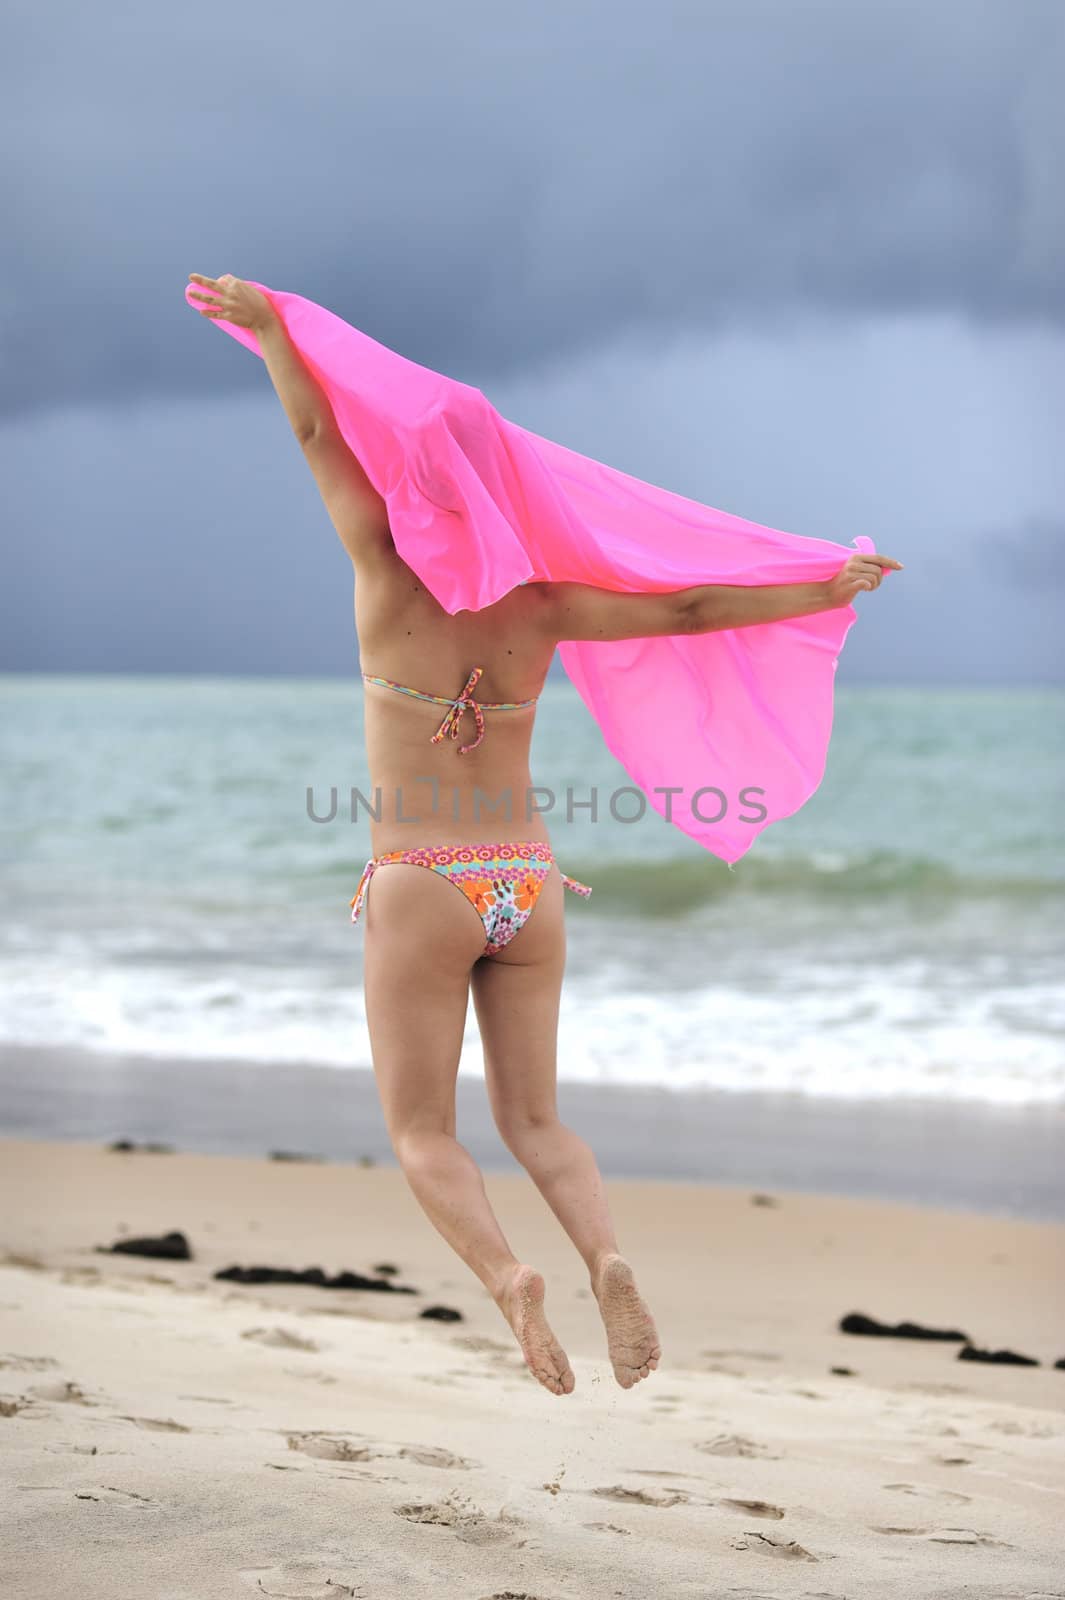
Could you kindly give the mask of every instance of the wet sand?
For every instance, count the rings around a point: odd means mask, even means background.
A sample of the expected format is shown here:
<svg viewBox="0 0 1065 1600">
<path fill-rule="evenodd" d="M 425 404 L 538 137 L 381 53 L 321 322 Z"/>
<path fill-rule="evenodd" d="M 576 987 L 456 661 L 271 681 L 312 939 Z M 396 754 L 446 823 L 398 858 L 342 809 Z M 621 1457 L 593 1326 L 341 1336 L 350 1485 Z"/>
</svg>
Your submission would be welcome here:
<svg viewBox="0 0 1065 1600">
<path fill-rule="evenodd" d="M 719 1091 L 680 1094 L 654 1088 L 562 1082 L 559 1091 L 560 1113 L 593 1147 L 606 1177 L 669 1179 L 898 1200 L 968 1211 L 1065 1221 L 1065 1106 L 1017 1107 L 891 1099 L 882 1102 Z M 153 1057 L 50 1047 L 4 1047 L 0 1053 L 0 1137 L 110 1141 L 119 1137 L 170 1142 L 180 1150 L 257 1156 L 280 1147 L 343 1161 L 394 1161 L 371 1072 L 309 1065 Z M 482 1078 L 462 1075 L 456 1088 L 461 1139 L 486 1171 L 518 1172 L 490 1120 Z"/>
</svg>

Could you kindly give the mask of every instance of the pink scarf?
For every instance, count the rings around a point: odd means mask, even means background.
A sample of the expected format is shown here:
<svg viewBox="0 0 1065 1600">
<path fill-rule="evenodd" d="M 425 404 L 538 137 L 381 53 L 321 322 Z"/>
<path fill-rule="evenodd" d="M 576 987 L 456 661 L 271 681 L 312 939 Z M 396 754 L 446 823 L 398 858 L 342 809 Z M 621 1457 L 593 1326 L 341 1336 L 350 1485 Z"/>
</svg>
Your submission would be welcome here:
<svg viewBox="0 0 1065 1600">
<path fill-rule="evenodd" d="M 646 483 L 523 429 L 502 417 L 480 391 L 407 360 L 309 299 L 255 285 L 270 297 L 296 349 L 326 391 L 342 434 L 386 503 L 396 550 L 449 613 L 489 606 L 525 580 L 576 581 L 616 591 L 670 591 L 703 584 L 768 585 L 829 580 L 842 568 L 850 552 L 834 542 L 774 530 Z M 701 635 L 560 644 L 561 661 L 613 752 L 654 810 L 730 864 L 743 856 L 763 827 L 798 810 L 822 780 L 832 724 L 834 679 L 840 651 L 858 613 L 850 605 L 816 615 Z M 615 792 L 598 796 L 600 814 L 629 818 L 641 809 L 636 795 Z M 217 318 L 217 325 L 259 355 L 253 332 Z M 871 554 L 873 541 L 858 536 L 853 545 Z"/>
</svg>

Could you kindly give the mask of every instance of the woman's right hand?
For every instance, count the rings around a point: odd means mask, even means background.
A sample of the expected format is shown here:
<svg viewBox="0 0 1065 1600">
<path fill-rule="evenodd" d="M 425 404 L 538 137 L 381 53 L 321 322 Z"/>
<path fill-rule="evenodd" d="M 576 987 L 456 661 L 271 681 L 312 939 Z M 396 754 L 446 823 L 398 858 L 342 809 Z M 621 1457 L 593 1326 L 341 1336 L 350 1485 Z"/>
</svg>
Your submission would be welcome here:
<svg viewBox="0 0 1065 1600">
<path fill-rule="evenodd" d="M 859 592 L 873 590 L 879 587 L 885 573 L 890 570 L 902 570 L 902 563 L 880 553 L 857 553 L 850 556 L 845 564 L 826 587 L 832 609 L 850 604 Z"/>
<path fill-rule="evenodd" d="M 226 320 L 237 326 L 257 332 L 268 324 L 276 315 L 272 304 L 260 290 L 230 274 L 224 274 L 219 279 L 191 272 L 188 279 L 206 292 L 189 291 L 189 299 L 198 303 L 195 307 L 205 318 Z"/>
</svg>

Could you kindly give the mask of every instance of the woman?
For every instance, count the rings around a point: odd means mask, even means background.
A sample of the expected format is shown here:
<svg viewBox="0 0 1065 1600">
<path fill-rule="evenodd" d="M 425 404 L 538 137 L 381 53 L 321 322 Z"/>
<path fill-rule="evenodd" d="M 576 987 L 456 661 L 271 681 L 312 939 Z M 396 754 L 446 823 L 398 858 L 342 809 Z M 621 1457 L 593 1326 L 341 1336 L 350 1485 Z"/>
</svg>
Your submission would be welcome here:
<svg viewBox="0 0 1065 1600">
<path fill-rule="evenodd" d="M 532 1374 L 555 1395 L 573 1392 L 574 1374 L 545 1317 L 543 1276 L 513 1255 L 488 1202 L 480 1171 L 455 1136 L 455 1083 L 470 993 L 482 1036 L 488 1096 L 502 1140 L 533 1179 L 585 1262 L 606 1331 L 610 1359 L 619 1385 L 628 1389 L 657 1367 L 661 1348 L 653 1319 L 618 1248 L 600 1173 L 590 1147 L 559 1121 L 556 1105 L 556 1034 L 565 951 L 563 891 L 591 892 L 562 875 L 532 795 L 529 755 L 535 704 L 559 641 L 638 639 L 736 628 L 845 606 L 900 564 L 882 555 L 854 554 L 830 582 L 743 588 L 708 585 L 666 593 L 621 593 L 577 583 L 527 582 L 485 608 L 448 614 L 398 554 L 385 505 L 340 432 L 326 394 L 297 352 L 269 298 L 241 279 L 191 274 L 188 295 L 202 315 L 251 330 L 355 572 L 355 616 L 366 695 L 365 727 L 372 793 L 381 792 L 380 814 L 371 819 L 372 856 L 351 907 L 365 918 L 364 990 L 374 1069 L 391 1143 L 415 1196 L 437 1229 L 485 1285 L 512 1329 Z"/>
</svg>

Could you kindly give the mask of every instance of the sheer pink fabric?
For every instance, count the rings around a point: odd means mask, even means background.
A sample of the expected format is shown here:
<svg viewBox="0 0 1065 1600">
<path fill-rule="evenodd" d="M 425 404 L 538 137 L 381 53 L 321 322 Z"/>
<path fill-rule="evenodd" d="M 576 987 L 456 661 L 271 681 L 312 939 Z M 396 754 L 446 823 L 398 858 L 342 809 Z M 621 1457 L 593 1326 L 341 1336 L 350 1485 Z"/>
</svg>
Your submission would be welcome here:
<svg viewBox="0 0 1065 1600">
<path fill-rule="evenodd" d="M 525 580 L 577 581 L 617 591 L 668 591 L 701 584 L 764 585 L 827 580 L 842 568 L 850 552 L 834 542 L 774 530 L 664 490 L 551 442 L 504 419 L 480 391 L 403 358 L 311 300 L 255 285 L 269 295 L 302 357 L 328 394 L 340 429 L 387 506 L 396 549 L 448 612 L 484 608 Z M 562 663 L 615 755 L 654 810 L 727 862 L 739 860 L 765 826 L 798 810 L 822 780 L 832 724 L 834 679 L 840 650 L 858 614 L 849 606 L 811 616 L 704 635 L 560 645 Z M 218 318 L 218 326 L 260 355 L 254 333 Z M 631 817 L 639 808 L 638 796 L 621 794 L 613 799 L 618 817 Z M 600 814 L 609 815 L 612 795 L 598 794 Z M 853 545 L 871 553 L 873 541 L 858 536 Z"/>
</svg>

